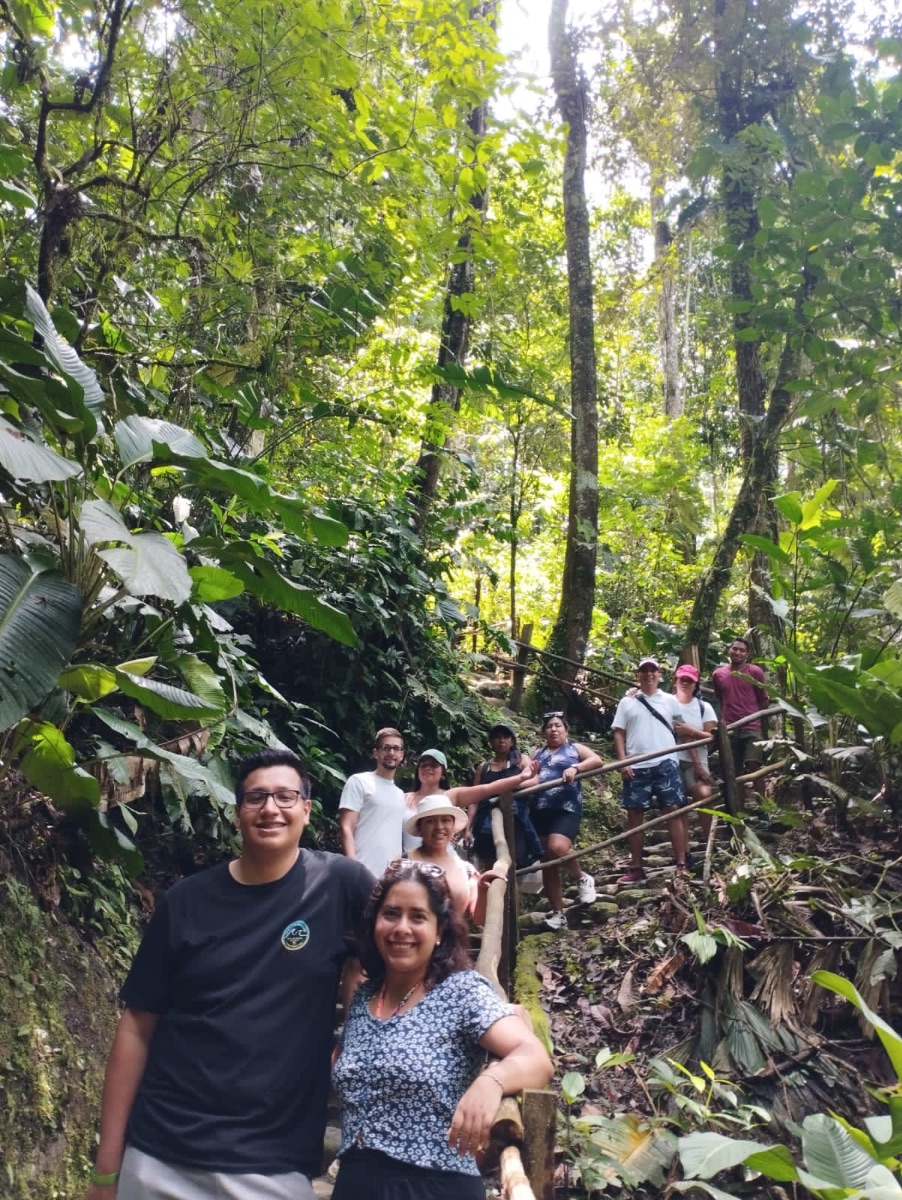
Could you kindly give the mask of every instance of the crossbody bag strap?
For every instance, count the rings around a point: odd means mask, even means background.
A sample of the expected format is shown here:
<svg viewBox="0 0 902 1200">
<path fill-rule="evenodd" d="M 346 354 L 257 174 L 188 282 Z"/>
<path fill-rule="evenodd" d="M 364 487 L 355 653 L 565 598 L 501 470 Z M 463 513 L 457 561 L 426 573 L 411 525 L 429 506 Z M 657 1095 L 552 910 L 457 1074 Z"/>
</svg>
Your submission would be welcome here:
<svg viewBox="0 0 902 1200">
<path fill-rule="evenodd" d="M 676 741 L 675 732 L 672 725 L 655 709 L 651 706 L 642 694 L 637 694 L 635 697 L 647 710 L 657 720 L 667 728 Z"/>
</svg>

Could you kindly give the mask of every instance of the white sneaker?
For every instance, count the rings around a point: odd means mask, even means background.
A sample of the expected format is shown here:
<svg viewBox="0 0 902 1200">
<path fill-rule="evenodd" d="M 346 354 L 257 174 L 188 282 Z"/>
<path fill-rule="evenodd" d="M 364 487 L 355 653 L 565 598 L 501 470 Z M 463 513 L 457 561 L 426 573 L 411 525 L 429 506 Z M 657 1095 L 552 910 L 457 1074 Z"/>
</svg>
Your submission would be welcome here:
<svg viewBox="0 0 902 1200">
<path fill-rule="evenodd" d="M 563 911 L 549 913 L 545 920 L 545 925 L 550 929 L 556 931 L 567 927 L 567 922 L 566 917 Z"/>
<path fill-rule="evenodd" d="M 577 883 L 577 887 L 579 902 L 585 904 L 590 904 L 596 901 L 597 896 L 595 880 L 590 874 L 583 873 L 580 877 Z"/>
</svg>

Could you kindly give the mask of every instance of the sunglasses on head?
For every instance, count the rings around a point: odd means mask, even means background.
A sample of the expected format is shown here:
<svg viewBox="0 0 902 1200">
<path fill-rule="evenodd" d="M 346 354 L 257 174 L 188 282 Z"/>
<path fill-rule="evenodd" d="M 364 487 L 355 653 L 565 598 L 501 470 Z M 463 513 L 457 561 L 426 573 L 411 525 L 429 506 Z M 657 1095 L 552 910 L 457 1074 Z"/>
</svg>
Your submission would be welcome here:
<svg viewBox="0 0 902 1200">
<path fill-rule="evenodd" d="M 542 720 L 545 721 L 555 718 L 563 718 L 565 714 L 563 710 L 553 710 L 542 715 Z"/>
</svg>

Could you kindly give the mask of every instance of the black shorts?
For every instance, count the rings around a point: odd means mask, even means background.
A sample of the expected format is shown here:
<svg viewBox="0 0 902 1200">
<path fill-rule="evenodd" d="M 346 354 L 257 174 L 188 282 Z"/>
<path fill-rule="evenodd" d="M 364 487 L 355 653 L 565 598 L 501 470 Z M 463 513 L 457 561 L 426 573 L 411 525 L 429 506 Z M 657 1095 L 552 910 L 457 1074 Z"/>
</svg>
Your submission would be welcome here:
<svg viewBox="0 0 902 1200">
<path fill-rule="evenodd" d="M 581 814 L 558 809 L 539 809 L 532 813 L 533 824 L 540 838 L 544 841 L 552 834 L 559 834 L 574 842 L 579 832 L 581 821 Z"/>
<path fill-rule="evenodd" d="M 485 1188 L 481 1176 L 424 1168 L 397 1160 L 379 1152 L 352 1147 L 342 1157 L 332 1200 L 485 1200 Z"/>
</svg>

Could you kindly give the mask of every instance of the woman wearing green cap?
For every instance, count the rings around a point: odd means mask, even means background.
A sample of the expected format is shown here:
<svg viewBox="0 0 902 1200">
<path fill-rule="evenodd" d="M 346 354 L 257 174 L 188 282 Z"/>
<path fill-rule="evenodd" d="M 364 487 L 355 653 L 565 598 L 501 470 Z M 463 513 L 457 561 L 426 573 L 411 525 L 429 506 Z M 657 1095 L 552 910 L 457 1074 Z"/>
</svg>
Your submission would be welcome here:
<svg viewBox="0 0 902 1200">
<path fill-rule="evenodd" d="M 415 790 L 404 797 L 413 814 L 404 825 L 406 834 L 417 834 L 424 839 L 421 847 L 407 851 L 407 858 L 423 861 L 434 861 L 450 868 L 448 881 L 455 907 L 460 912 L 469 911 L 479 923 L 479 897 L 464 863 L 457 856 L 450 843 L 454 833 L 460 832 L 467 824 L 466 807 L 493 796 L 512 791 L 531 780 L 536 772 L 532 761 L 516 774 L 508 778 L 483 785 L 449 788 L 446 774 L 447 762 L 445 755 L 440 750 L 430 749 L 420 754 L 417 765 Z M 460 809 L 460 819 L 453 820 L 453 809 Z M 491 871 L 482 876 L 495 876 Z M 428 829 L 421 827 L 421 819 Z M 440 837 L 444 837 L 442 844 L 438 844 Z M 438 828 L 446 825 L 452 828 Z M 449 859 L 448 852 L 454 855 Z"/>
</svg>

